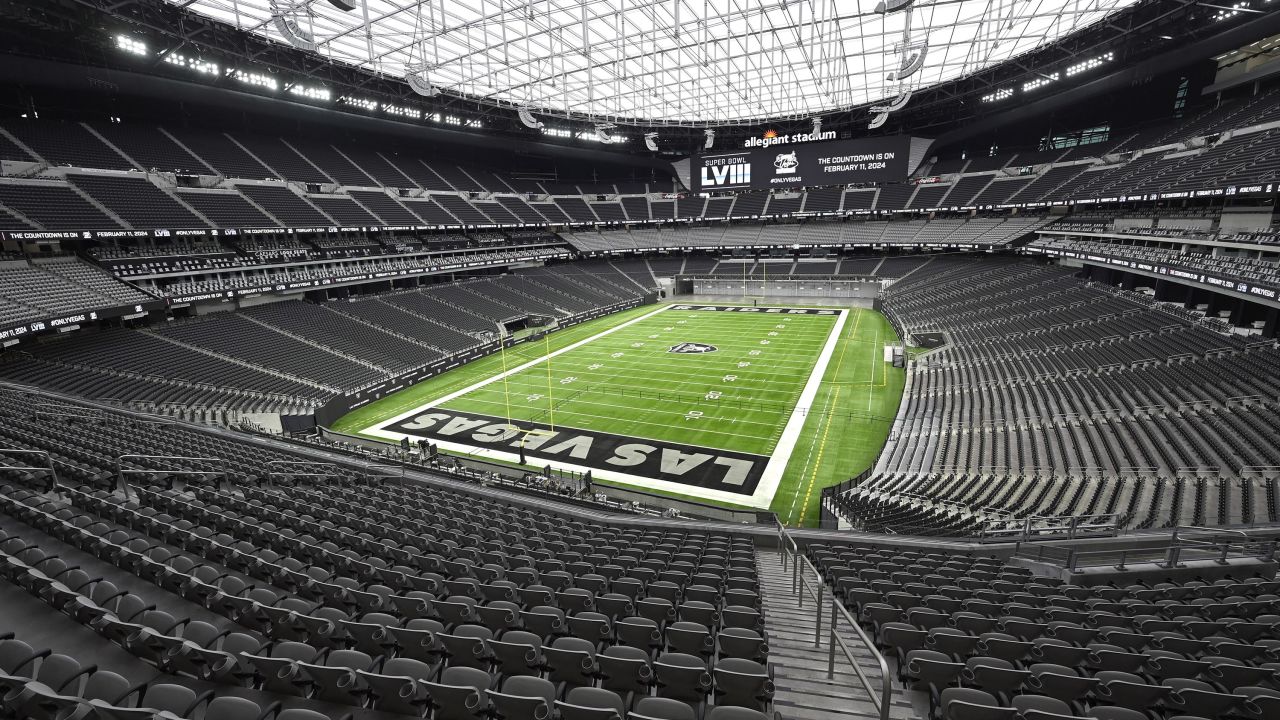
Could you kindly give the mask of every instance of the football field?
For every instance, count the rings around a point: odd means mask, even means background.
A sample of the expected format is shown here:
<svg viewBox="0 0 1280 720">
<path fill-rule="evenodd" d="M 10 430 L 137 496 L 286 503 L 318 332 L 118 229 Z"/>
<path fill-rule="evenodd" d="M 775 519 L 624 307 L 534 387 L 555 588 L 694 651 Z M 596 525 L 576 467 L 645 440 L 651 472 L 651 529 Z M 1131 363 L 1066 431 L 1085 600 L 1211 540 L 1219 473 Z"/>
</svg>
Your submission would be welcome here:
<svg viewBox="0 0 1280 720">
<path fill-rule="evenodd" d="M 596 481 L 733 506 L 774 509 L 787 523 L 813 522 L 821 488 L 862 471 L 882 445 L 901 392 L 901 372 L 883 362 L 882 344 L 895 340 L 880 314 L 857 309 L 678 304 L 640 308 L 560 331 L 461 367 L 360 409 L 339 420 L 333 429 L 391 441 L 427 439 L 447 452 L 508 463 L 591 472 Z M 848 383 L 846 369 L 862 368 L 862 382 Z M 875 330 L 871 338 L 863 337 L 862 326 Z"/>
</svg>

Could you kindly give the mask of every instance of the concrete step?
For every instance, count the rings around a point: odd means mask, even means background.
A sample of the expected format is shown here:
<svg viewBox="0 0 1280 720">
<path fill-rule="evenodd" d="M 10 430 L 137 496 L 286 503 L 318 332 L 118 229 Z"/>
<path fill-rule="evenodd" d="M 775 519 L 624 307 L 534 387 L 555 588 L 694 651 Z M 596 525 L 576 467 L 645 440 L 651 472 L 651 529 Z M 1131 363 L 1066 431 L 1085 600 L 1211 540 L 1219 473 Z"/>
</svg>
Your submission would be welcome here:
<svg viewBox="0 0 1280 720">
<path fill-rule="evenodd" d="M 822 634 L 816 647 L 814 641 L 818 611 L 812 598 L 805 596 L 803 606 L 798 596 L 792 592 L 792 573 L 782 568 L 778 551 L 759 549 L 756 554 L 757 571 L 775 686 L 774 708 L 787 720 L 878 720 L 881 716 L 873 699 L 858 678 L 844 653 L 837 648 L 833 674 L 828 678 L 829 632 L 830 605 L 824 600 L 822 616 Z M 842 627 L 839 632 L 841 638 L 854 654 L 854 660 L 876 689 L 880 688 L 880 668 L 873 652 L 863 647 L 852 627 Z M 904 720 L 919 717 L 895 681 L 888 712 L 888 718 Z"/>
</svg>

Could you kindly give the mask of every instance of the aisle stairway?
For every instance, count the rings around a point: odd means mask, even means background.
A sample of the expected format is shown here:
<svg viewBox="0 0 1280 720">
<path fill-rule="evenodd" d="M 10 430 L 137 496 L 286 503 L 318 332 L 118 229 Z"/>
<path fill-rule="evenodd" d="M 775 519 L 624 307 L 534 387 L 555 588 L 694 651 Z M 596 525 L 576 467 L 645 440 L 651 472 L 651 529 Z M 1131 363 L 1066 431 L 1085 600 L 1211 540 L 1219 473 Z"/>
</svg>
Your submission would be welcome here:
<svg viewBox="0 0 1280 720">
<path fill-rule="evenodd" d="M 877 720 L 880 716 L 841 650 L 837 646 L 834 678 L 827 678 L 830 605 L 825 605 L 822 636 L 819 647 L 814 646 L 816 612 L 812 598 L 806 596 L 802 608 L 799 603 L 799 596 L 792 593 L 792 571 L 783 568 L 780 553 L 775 549 L 756 548 L 756 560 L 775 687 L 774 708 L 787 720 L 838 720 L 842 718 L 861 720 Z M 845 627 L 840 634 L 846 646 L 852 650 L 862 670 L 877 689 L 881 686 L 879 664 L 869 652 L 861 649 L 861 643 L 852 629 Z M 895 680 L 889 718 L 904 719 L 919 717 Z"/>
</svg>

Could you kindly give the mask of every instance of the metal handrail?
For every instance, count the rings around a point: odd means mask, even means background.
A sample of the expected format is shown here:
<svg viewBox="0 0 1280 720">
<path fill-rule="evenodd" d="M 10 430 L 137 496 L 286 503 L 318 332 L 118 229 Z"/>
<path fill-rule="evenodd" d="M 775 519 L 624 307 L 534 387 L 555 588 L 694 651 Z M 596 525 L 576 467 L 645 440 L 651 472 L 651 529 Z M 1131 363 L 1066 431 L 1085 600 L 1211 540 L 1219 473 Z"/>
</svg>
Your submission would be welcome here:
<svg viewBox="0 0 1280 720">
<path fill-rule="evenodd" d="M 58 485 L 58 477 L 52 456 L 47 451 L 22 448 L 10 448 L 0 447 L 0 455 L 23 455 L 33 457 L 43 458 L 46 464 L 45 466 L 25 466 L 8 464 L 0 460 L 0 469 L 20 471 L 45 472 L 49 473 L 47 489 L 51 491 L 56 489 Z"/>
<path fill-rule="evenodd" d="M 1171 544 L 1148 548 L 1134 548 L 1099 550 L 1081 550 L 1077 548 L 1056 548 L 1051 546 L 1039 548 L 1034 553 L 1019 546 L 1017 553 L 1024 557 L 1040 560 L 1053 560 L 1045 555 L 1065 552 L 1065 558 L 1058 560 L 1066 570 L 1076 572 L 1083 567 L 1104 567 L 1109 566 L 1121 571 L 1127 569 L 1127 563 L 1132 559 L 1136 562 L 1148 562 L 1167 569 L 1180 568 L 1183 552 L 1212 553 L 1212 556 L 1200 555 L 1199 559 L 1212 559 L 1221 564 L 1226 563 L 1228 558 L 1254 556 L 1273 557 L 1276 549 L 1273 541 L 1255 540 L 1239 543 L 1181 539 Z M 1090 563 L 1085 558 L 1099 558 Z"/>
<path fill-rule="evenodd" d="M 828 660 L 827 679 L 833 679 L 835 670 L 835 653 L 837 644 L 879 713 L 880 720 L 889 720 L 892 690 L 892 682 L 888 663 L 883 655 L 845 607 L 833 596 L 826 595 L 826 584 L 821 574 L 806 556 L 800 552 L 797 544 L 780 521 L 776 521 L 780 554 L 784 571 L 789 567 L 792 571 L 792 592 L 797 594 L 800 608 L 804 608 L 804 598 L 807 593 L 815 602 L 815 633 L 813 647 L 820 648 L 822 635 L 824 600 L 831 605 L 831 612 L 828 628 Z M 864 647 L 876 659 L 880 672 L 880 687 L 878 691 L 867 676 L 838 632 L 838 623 L 841 616 L 853 630 Z M 809 586 L 810 580 L 802 570 L 801 563 L 813 574 L 814 587 Z"/>
<path fill-rule="evenodd" d="M 300 476 L 321 479 L 328 479 L 342 476 L 338 465 L 328 462 L 274 460 L 267 463 L 267 482 L 274 488 L 276 476 Z M 320 471 L 316 468 L 325 468 Z"/>
<path fill-rule="evenodd" d="M 128 499 L 131 492 L 126 476 L 132 474 L 161 473 L 180 475 L 221 475 L 223 480 L 230 484 L 230 474 L 226 460 L 221 458 L 151 455 L 141 454 L 126 454 L 119 456 L 116 460 L 117 485 Z M 219 470 L 188 470 L 157 468 L 125 468 L 124 464 L 126 460 L 166 460 L 193 461 L 209 463 L 222 468 Z"/>
<path fill-rule="evenodd" d="M 407 471 L 407 467 L 404 463 L 396 464 L 382 464 L 374 462 L 368 462 L 362 465 L 362 474 L 366 483 L 372 485 L 376 484 L 374 479 L 380 479 L 384 480 L 398 478 L 403 482 Z"/>
<path fill-rule="evenodd" d="M 1233 534 L 1248 538 L 1248 533 L 1237 529 L 1208 527 L 1204 526 L 1179 526 L 1174 529 L 1172 539 L 1176 542 L 1179 538 L 1179 533 L 1183 531 L 1209 532 L 1216 534 Z"/>
</svg>

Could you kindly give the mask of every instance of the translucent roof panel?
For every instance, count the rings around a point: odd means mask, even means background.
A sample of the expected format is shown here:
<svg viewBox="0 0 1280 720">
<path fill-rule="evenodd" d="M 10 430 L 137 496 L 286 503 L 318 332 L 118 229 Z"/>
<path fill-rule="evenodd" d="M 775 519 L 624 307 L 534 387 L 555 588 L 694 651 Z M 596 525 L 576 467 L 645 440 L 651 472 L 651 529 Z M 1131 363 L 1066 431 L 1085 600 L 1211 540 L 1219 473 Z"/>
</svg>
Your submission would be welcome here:
<svg viewBox="0 0 1280 720">
<path fill-rule="evenodd" d="M 372 0 L 345 0 L 356 8 L 346 13 L 327 0 L 166 0 L 281 42 L 285 41 L 272 16 L 290 15 L 315 42 L 320 55 L 397 77 L 419 67 L 438 91 L 502 105 L 528 107 L 536 113 L 660 124 L 715 125 L 810 116 L 880 101 L 970 74 L 1032 50 L 1099 21 L 1138 0 L 918 0 L 910 10 L 882 16 L 873 12 L 877 0 Z M 923 66 L 903 83 L 889 80 L 889 75 L 927 44 Z"/>
</svg>

